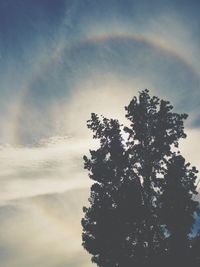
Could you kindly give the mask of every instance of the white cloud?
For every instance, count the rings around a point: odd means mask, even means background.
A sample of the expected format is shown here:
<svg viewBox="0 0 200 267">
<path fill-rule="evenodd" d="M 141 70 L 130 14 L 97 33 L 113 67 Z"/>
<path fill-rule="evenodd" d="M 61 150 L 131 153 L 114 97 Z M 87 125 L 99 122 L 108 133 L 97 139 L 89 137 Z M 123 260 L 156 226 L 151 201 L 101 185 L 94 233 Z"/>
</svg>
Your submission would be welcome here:
<svg viewBox="0 0 200 267">
<path fill-rule="evenodd" d="M 6 256 L 1 258 L 1 265 L 5 267 L 17 267 L 36 266 L 41 267 L 74 266 L 90 266 L 89 259 L 89 255 L 85 252 L 81 246 L 81 227 L 80 222 L 82 215 L 82 206 L 86 201 L 88 192 L 85 190 L 76 190 L 63 194 L 57 194 L 26 199 L 22 199 L 11 204 L 0 208 L 0 223 L 1 221 L 0 237 L 1 251 L 3 251 Z M 77 200 L 77 193 L 79 197 Z"/>
<path fill-rule="evenodd" d="M 33 147 L 3 145 L 0 150 L 0 226 L 0 265 L 4 267 L 87 267 L 91 266 L 89 257 L 81 246 L 81 208 L 87 200 L 90 182 L 83 168 L 82 156 L 88 153 L 88 149 L 96 145 L 92 140 L 92 136 L 86 126 L 86 120 L 90 118 L 90 113 L 95 112 L 104 116 L 117 118 L 124 123 L 124 107 L 139 90 L 157 88 L 159 95 L 165 89 L 154 86 L 161 75 L 167 88 L 172 88 L 167 74 L 152 69 L 148 70 L 153 73 L 153 78 L 149 76 L 147 71 L 144 75 L 141 62 L 146 63 L 141 49 L 141 54 L 138 61 L 132 60 L 131 68 L 136 66 L 140 77 L 136 78 L 128 76 L 116 77 L 110 69 L 110 73 L 97 73 L 99 64 L 89 66 L 89 73 L 80 80 L 78 70 L 83 58 L 75 57 L 74 74 L 73 95 L 66 94 L 62 100 L 49 105 L 48 116 L 53 122 L 53 130 L 62 136 L 48 139 Z M 35 52 L 28 55 L 31 64 L 16 70 L 10 79 L 11 62 L 5 87 L 11 88 L 10 92 L 21 91 L 18 100 L 14 94 L 6 116 L 4 114 L 1 119 L 1 140 L 12 143 L 22 140 L 19 132 L 31 134 L 38 140 L 38 135 L 42 132 L 49 133 L 48 120 L 38 107 L 29 107 L 28 91 L 44 77 L 45 86 L 49 81 L 50 66 L 55 65 L 56 76 L 60 78 L 59 73 L 60 64 L 67 60 L 65 53 L 67 48 L 74 48 L 69 36 L 65 35 L 60 37 L 54 49 L 48 49 L 47 41 Z M 116 34 L 120 32 L 127 34 L 138 34 L 176 52 L 195 69 L 199 70 L 198 46 L 193 43 L 192 36 L 177 20 L 173 15 L 162 14 L 149 20 L 139 20 L 139 24 L 133 23 L 132 19 L 123 20 L 113 22 L 109 20 L 103 23 L 95 23 L 89 28 L 84 27 L 83 36 L 89 39 L 93 35 Z M 181 141 L 180 149 L 188 161 L 200 168 L 199 143 L 200 129 L 186 129 L 188 136 L 186 140 Z M 112 53 L 118 53 L 110 46 L 104 56 L 106 63 L 114 58 Z M 196 88 L 191 92 L 187 90 L 186 94 L 192 94 L 198 97 L 199 92 Z M 72 137 L 63 138 L 64 133 L 69 133 Z M 41 88 L 36 97 L 40 98 L 40 93 L 45 91 Z M 171 96 L 171 92 L 164 91 L 165 95 Z M 196 117 L 199 111 L 197 109 L 192 116 Z M 15 83 L 17 77 L 20 81 L 17 87 Z M 75 38 L 79 46 L 81 38 Z M 47 101 L 49 90 L 43 99 Z M 132 51 L 123 51 L 125 55 Z M 149 60 L 155 61 L 152 55 Z M 71 50 L 74 54 L 78 50 Z M 24 75 L 18 77 L 19 72 Z M 62 85 L 66 83 L 59 80 Z M 183 93 L 177 92 L 177 96 Z M 178 102 L 179 98 L 173 100 Z"/>
<path fill-rule="evenodd" d="M 26 197 L 54 192 L 62 192 L 76 188 L 89 187 L 89 180 L 83 169 L 83 165 L 82 156 L 87 153 L 88 149 L 92 143 L 89 139 L 67 138 L 53 138 L 44 142 L 36 147 L 11 147 L 13 146 L 2 147 L 0 151 L 0 166 L 1 170 L 0 177 L 0 185 L 1 189 L 0 200 L 2 202 L 17 198 L 21 198 Z"/>
<path fill-rule="evenodd" d="M 180 150 L 186 159 L 186 161 L 191 163 L 192 166 L 196 166 L 200 173 L 200 153 L 199 154 L 200 148 L 200 141 L 199 143 L 200 137 L 200 129 L 198 128 L 192 128 L 190 129 L 186 129 L 185 131 L 187 135 L 187 138 L 180 141 Z M 199 181 L 200 178 L 200 174 L 199 172 L 197 176 Z M 200 191 L 200 188 L 198 188 L 199 189 Z"/>
</svg>

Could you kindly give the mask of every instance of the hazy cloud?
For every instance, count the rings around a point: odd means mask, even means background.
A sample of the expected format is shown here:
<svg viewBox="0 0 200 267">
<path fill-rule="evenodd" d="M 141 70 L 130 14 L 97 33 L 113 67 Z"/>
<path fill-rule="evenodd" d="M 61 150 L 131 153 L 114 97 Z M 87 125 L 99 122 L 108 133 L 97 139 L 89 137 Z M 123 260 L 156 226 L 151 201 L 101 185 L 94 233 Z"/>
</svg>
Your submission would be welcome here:
<svg viewBox="0 0 200 267">
<path fill-rule="evenodd" d="M 89 256 L 81 246 L 81 230 L 80 221 L 82 214 L 82 206 L 86 204 L 91 182 L 83 168 L 82 156 L 91 148 L 97 146 L 86 126 L 86 122 L 92 112 L 119 119 L 121 123 L 126 123 L 124 116 L 124 107 L 139 90 L 149 88 L 151 93 L 171 101 L 176 111 L 189 113 L 186 132 L 188 137 L 180 142 L 180 149 L 188 161 L 200 169 L 199 138 L 200 59 L 199 47 L 200 35 L 199 4 L 195 1 L 133 1 L 125 0 L 97 1 L 67 0 L 17 1 L 2 0 L 0 6 L 0 145 L 0 265 L 4 267 L 91 267 Z"/>
</svg>

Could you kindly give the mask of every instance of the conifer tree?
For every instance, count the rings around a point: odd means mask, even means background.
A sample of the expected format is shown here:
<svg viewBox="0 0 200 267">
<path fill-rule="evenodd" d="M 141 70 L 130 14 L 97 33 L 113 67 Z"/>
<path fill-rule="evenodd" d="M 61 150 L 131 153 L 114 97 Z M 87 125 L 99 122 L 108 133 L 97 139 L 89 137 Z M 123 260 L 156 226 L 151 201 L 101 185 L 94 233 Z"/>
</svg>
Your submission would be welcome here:
<svg viewBox="0 0 200 267">
<path fill-rule="evenodd" d="M 194 185 L 196 178 L 196 169 L 190 169 L 178 152 L 178 140 L 185 137 L 183 122 L 187 118 L 187 114 L 179 114 L 172 112 L 173 108 L 168 101 L 161 100 L 157 97 L 150 97 L 148 89 L 140 92 L 138 98 L 134 97 L 126 108 L 126 116 L 131 125 L 124 127 L 116 120 L 104 118 L 100 119 L 96 114 L 92 113 L 91 120 L 88 121 L 88 128 L 94 132 L 93 138 L 100 140 L 100 147 L 96 150 L 90 150 L 90 159 L 84 155 L 85 167 L 89 172 L 89 177 L 96 182 L 91 186 L 90 207 L 84 209 L 85 215 L 82 221 L 83 231 L 83 245 L 86 250 L 93 255 L 91 260 L 101 267 L 111 267 L 118 266 L 122 267 L 141 266 L 159 266 L 163 260 L 172 259 L 171 255 L 176 253 L 176 245 L 184 238 L 185 248 L 189 246 L 189 235 L 193 222 L 193 213 L 198 209 L 197 204 L 191 197 L 197 192 Z M 170 202 L 167 197 L 173 194 L 173 182 L 180 192 L 178 197 L 183 199 L 184 205 L 179 211 L 184 225 L 181 229 L 173 226 L 181 221 L 172 218 L 170 214 L 180 207 L 174 204 L 174 209 L 170 208 Z M 127 140 L 123 140 L 124 132 L 128 135 Z M 177 174 L 172 171 L 178 169 Z M 172 220 L 168 219 L 168 213 Z"/>
<path fill-rule="evenodd" d="M 197 177 L 196 174 L 198 172 L 195 167 L 190 168 L 190 163 L 186 163 L 184 158 L 180 155 L 174 155 L 167 163 L 167 172 L 164 179 L 163 193 L 160 200 L 161 204 L 161 212 L 160 214 L 161 220 L 164 224 L 168 233 L 168 248 L 167 248 L 171 263 L 173 264 L 185 266 L 189 265 L 190 257 L 190 247 L 189 236 L 192 232 L 192 228 L 195 221 L 194 218 L 194 213 L 199 212 L 198 203 L 193 198 L 196 193 L 196 189 L 195 182 Z"/>
<path fill-rule="evenodd" d="M 134 179 L 134 174 L 130 175 L 132 171 L 129 167 L 129 160 L 127 152 L 122 141 L 120 126 L 117 120 L 109 120 L 104 117 L 101 121 L 96 114 L 92 114 L 91 118 L 88 122 L 88 126 L 94 133 L 94 137 L 100 140 L 100 149 L 90 151 L 91 156 L 90 160 L 84 155 L 85 164 L 85 168 L 90 171 L 89 177 L 95 181 L 91 188 L 90 208 L 84 208 L 85 216 L 82 221 L 83 229 L 83 246 L 87 249 L 89 253 L 93 254 L 92 261 L 98 264 L 98 266 L 132 266 L 133 251 L 131 243 L 135 243 L 138 248 L 139 255 L 139 245 L 136 236 L 137 234 L 139 221 L 142 216 L 142 200 L 140 190 Z"/>
<path fill-rule="evenodd" d="M 190 266 L 195 267 L 199 267 L 200 265 L 200 252 L 199 254 L 200 250 L 200 231 L 198 231 L 198 232 L 194 238 L 193 237 L 191 244 L 192 242 L 192 250 L 191 248 L 192 252 L 191 250 L 192 265 Z"/>
<path fill-rule="evenodd" d="M 160 193 L 162 192 L 163 176 L 167 171 L 166 167 L 166 163 L 172 156 L 174 152 L 172 149 L 178 147 L 178 139 L 187 137 L 184 132 L 183 120 L 187 118 L 187 114 L 179 114 L 172 112 L 173 107 L 168 101 L 160 100 L 157 96 L 150 97 L 148 90 L 144 90 L 139 94 L 139 98 L 134 97 L 130 103 L 126 108 L 127 113 L 126 116 L 131 122 L 130 127 L 125 127 L 125 131 L 129 133 L 129 142 L 127 145 L 129 149 L 129 154 L 132 159 L 131 166 L 135 171 L 140 179 L 142 185 L 141 188 L 143 195 L 144 204 L 146 208 L 145 217 L 145 241 L 147 248 L 145 256 L 149 265 L 155 258 L 158 258 L 157 254 L 161 255 L 165 252 L 164 247 L 164 243 L 163 228 L 159 221 L 158 214 Z"/>
</svg>

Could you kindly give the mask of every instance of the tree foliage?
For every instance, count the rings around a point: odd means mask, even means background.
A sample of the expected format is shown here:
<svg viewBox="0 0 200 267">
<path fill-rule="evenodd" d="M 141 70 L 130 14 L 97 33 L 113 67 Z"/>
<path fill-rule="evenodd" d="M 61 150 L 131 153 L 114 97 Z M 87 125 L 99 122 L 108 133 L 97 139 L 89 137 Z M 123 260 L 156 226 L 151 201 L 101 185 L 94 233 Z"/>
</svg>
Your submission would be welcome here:
<svg viewBox="0 0 200 267">
<path fill-rule="evenodd" d="M 185 138 L 184 127 L 184 121 L 188 115 L 173 112 L 173 108 L 168 101 L 160 100 L 157 96 L 150 97 L 148 89 L 139 93 L 139 97 L 134 97 L 126 108 L 126 117 L 130 122 L 128 126 L 121 125 L 117 120 L 104 118 L 92 113 L 91 118 L 86 125 L 92 130 L 94 138 L 99 140 L 99 148 L 95 150 L 90 150 L 90 157 L 84 156 L 85 167 L 89 172 L 89 176 L 94 182 L 91 188 L 91 194 L 89 200 L 90 204 L 88 208 L 84 207 L 85 216 L 82 220 L 83 232 L 83 246 L 92 256 L 92 261 L 100 267 L 159 266 L 164 263 L 168 264 L 183 263 L 192 256 L 190 235 L 194 221 L 193 213 L 198 212 L 198 204 L 192 197 L 197 194 L 195 184 L 197 171 L 195 167 L 191 167 L 180 154 L 178 150 L 178 142 L 180 138 Z"/>
</svg>

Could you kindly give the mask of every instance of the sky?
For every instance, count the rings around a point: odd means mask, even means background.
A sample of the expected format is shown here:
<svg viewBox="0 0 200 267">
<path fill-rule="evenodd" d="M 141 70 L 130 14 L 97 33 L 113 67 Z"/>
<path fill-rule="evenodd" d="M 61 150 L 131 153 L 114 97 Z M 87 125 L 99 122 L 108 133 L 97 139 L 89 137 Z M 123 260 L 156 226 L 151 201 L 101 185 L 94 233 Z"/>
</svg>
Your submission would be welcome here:
<svg viewBox="0 0 200 267">
<path fill-rule="evenodd" d="M 90 257 L 81 246 L 81 227 L 82 207 L 88 204 L 89 188 L 91 183 L 83 166 L 83 155 L 88 154 L 88 150 L 97 145 L 86 126 L 86 122 L 92 112 L 119 119 L 122 123 L 126 123 L 124 107 L 140 91 L 148 87 L 151 94 L 170 101 L 173 105 L 176 112 L 183 112 L 189 115 L 185 125 L 187 139 L 180 142 L 181 151 L 188 161 L 200 169 L 200 116 L 200 20 L 199 16 L 200 6 L 199 1 L 171 0 L 100 0 L 0 0 L 0 171 L 0 267 L 91 267 Z"/>
</svg>

